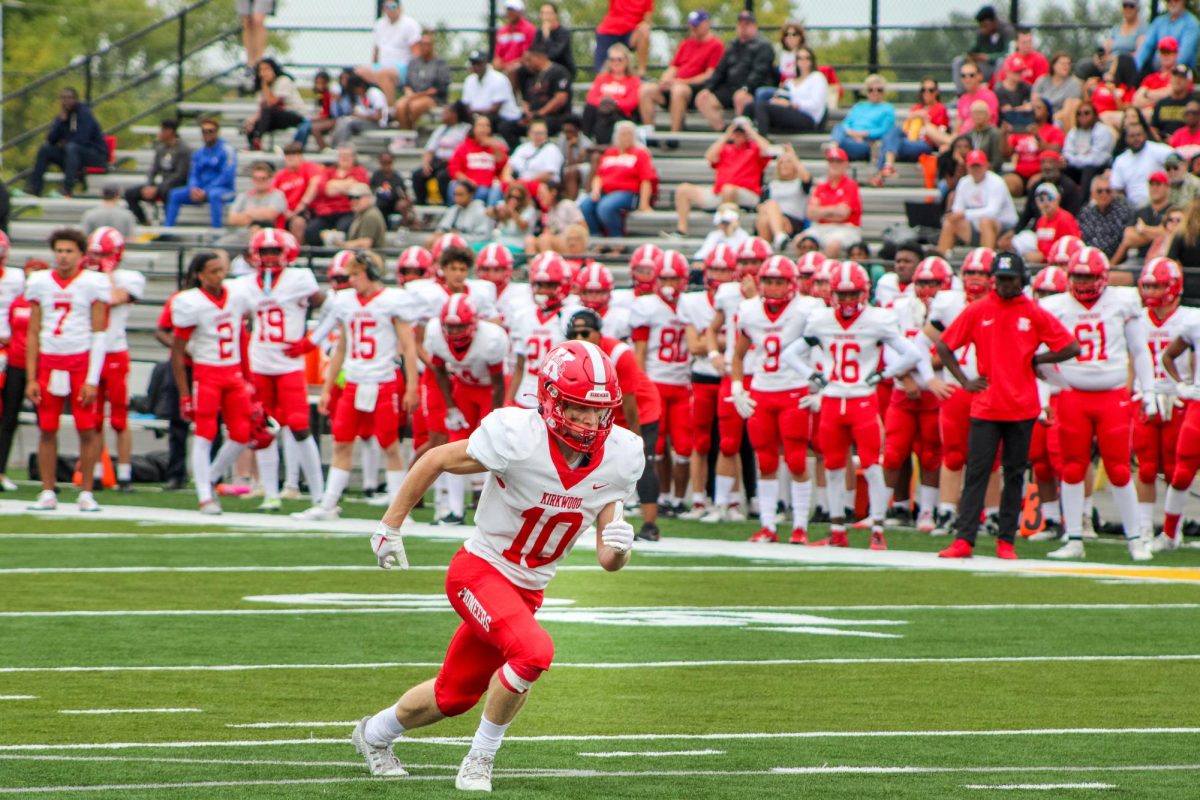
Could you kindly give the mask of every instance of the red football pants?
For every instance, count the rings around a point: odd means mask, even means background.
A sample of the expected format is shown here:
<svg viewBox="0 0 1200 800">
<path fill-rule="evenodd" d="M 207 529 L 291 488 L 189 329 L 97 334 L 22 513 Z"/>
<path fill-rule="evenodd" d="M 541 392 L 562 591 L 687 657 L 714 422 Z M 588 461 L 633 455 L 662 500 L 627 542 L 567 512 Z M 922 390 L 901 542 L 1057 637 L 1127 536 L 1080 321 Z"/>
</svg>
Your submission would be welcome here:
<svg viewBox="0 0 1200 800">
<path fill-rule="evenodd" d="M 1128 390 L 1120 388 L 1104 391 L 1063 390 L 1058 396 L 1058 420 L 1063 467 L 1062 482 L 1073 484 L 1083 482 L 1091 458 L 1093 441 L 1097 442 L 1102 460 L 1109 480 L 1115 486 L 1125 486 L 1131 478 L 1131 430 L 1134 411 Z"/>
<path fill-rule="evenodd" d="M 691 395 L 690 386 L 656 383 L 663 409 L 660 418 L 660 434 L 656 446 L 656 455 L 661 457 L 665 452 L 665 439 L 669 438 L 674 454 L 681 458 L 690 457 L 692 450 L 691 423 Z"/>
<path fill-rule="evenodd" d="M 809 426 L 809 412 L 799 406 L 799 401 L 809 393 L 806 388 L 769 392 L 755 390 L 751 392 L 751 397 L 757 404 L 753 414 L 747 422 L 747 431 L 755 451 L 760 473 L 767 477 L 774 475 L 779 468 L 781 444 L 788 468 L 793 477 L 803 474 L 807 471 L 807 450 Z"/>
<path fill-rule="evenodd" d="M 823 397 L 821 407 L 820 438 L 826 469 L 843 469 L 847 464 L 850 445 L 856 446 L 860 464 L 864 469 L 879 463 L 881 443 L 881 425 L 879 420 L 877 395 L 873 393 L 864 398 L 841 398 Z"/>
</svg>

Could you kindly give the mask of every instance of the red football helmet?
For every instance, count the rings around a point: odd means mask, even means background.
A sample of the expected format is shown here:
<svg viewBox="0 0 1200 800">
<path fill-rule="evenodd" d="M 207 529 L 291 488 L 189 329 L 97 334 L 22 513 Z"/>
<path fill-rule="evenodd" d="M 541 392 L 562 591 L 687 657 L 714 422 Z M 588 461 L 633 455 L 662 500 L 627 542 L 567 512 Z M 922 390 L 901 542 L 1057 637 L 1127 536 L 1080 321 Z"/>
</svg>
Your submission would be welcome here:
<svg viewBox="0 0 1200 800">
<path fill-rule="evenodd" d="M 349 279 L 349 263 L 356 259 L 354 251 L 350 250 L 340 250 L 332 258 L 328 267 L 327 277 L 331 284 L 343 283 Z"/>
<path fill-rule="evenodd" d="M 865 269 L 855 261 L 836 262 L 830 273 L 830 288 L 833 298 L 833 305 L 836 315 L 844 320 L 852 320 L 866 308 L 870 284 L 870 279 Z"/>
<path fill-rule="evenodd" d="M 632 255 L 629 264 L 634 294 L 640 296 L 653 293 L 654 289 L 654 276 L 664 257 L 663 250 L 655 245 L 647 244 L 636 249 Z"/>
<path fill-rule="evenodd" d="M 252 400 L 249 419 L 250 427 L 250 438 L 247 446 L 252 450 L 260 450 L 272 446 L 281 427 L 271 416 L 267 414 L 261 401 Z"/>
<path fill-rule="evenodd" d="M 467 295 L 459 293 L 449 296 L 440 313 L 440 319 L 443 335 L 451 350 L 460 353 L 466 351 L 470 346 L 477 327 L 478 315 Z"/>
<path fill-rule="evenodd" d="M 532 286 L 534 299 L 540 308 L 545 309 L 560 305 L 569 293 L 569 270 L 564 260 L 559 254 L 548 251 L 535 256 L 529 263 L 529 282 Z"/>
<path fill-rule="evenodd" d="M 250 264 L 258 270 L 278 273 L 295 261 L 299 254 L 299 246 L 296 240 L 289 232 L 274 228 L 262 228 L 253 235 L 248 250 Z"/>
<path fill-rule="evenodd" d="M 1065 267 L 1073 255 L 1085 246 L 1083 241 L 1079 238 L 1071 235 L 1060 237 L 1051 247 L 1047 259 L 1048 264 L 1059 267 Z"/>
<path fill-rule="evenodd" d="M 663 300 L 672 305 L 677 302 L 686 285 L 690 268 L 686 257 L 677 251 L 665 251 L 663 260 L 656 271 L 655 278 L 655 291 Z"/>
<path fill-rule="evenodd" d="M 442 252 L 449 247 L 469 247 L 466 241 L 461 235 L 452 232 L 440 235 L 434 242 L 430 250 L 432 257 L 435 262 L 440 259 Z"/>
<path fill-rule="evenodd" d="M 756 276 L 763 262 L 773 254 L 772 246 L 765 240 L 756 236 L 748 239 L 742 243 L 738 250 L 737 260 L 741 274 L 739 278 L 747 275 Z"/>
<path fill-rule="evenodd" d="M 125 246 L 124 236 L 115 228 L 108 226 L 97 228 L 88 238 L 86 257 L 86 267 L 93 269 L 97 269 L 102 272 L 111 272 L 118 267 L 123 257 Z M 4 243 L 6 253 L 8 241 L 6 236 Z"/>
<path fill-rule="evenodd" d="M 841 262 L 831 259 L 824 259 L 817 268 L 813 276 L 811 287 L 812 296 L 822 300 L 828 307 L 831 303 L 831 294 L 830 281 L 834 270 Z"/>
<path fill-rule="evenodd" d="M 0 268 L 2 268 L 5 264 L 11 248 L 11 244 L 8 236 L 2 231 L 0 231 Z"/>
<path fill-rule="evenodd" d="M 705 288 L 714 293 L 720 285 L 733 280 L 735 271 L 737 267 L 737 251 L 729 245 L 720 242 L 707 254 L 704 263 Z"/>
<path fill-rule="evenodd" d="M 615 283 L 612 273 L 607 267 L 593 262 L 579 270 L 575 275 L 573 283 L 580 300 L 581 305 L 602 314 L 607 310 Z"/>
<path fill-rule="evenodd" d="M 597 346 L 587 342 L 572 340 L 556 346 L 546 356 L 539 371 L 538 392 L 540 410 L 550 433 L 572 449 L 584 453 L 594 453 L 601 449 L 612 428 L 614 412 L 620 405 L 622 395 L 614 365 L 608 356 Z M 599 413 L 594 427 L 568 418 L 566 403 L 596 409 Z"/>
<path fill-rule="evenodd" d="M 1030 286 L 1038 298 L 1067 291 L 1068 283 L 1067 273 L 1060 266 L 1048 266 L 1039 271 L 1034 277 Z"/>
<path fill-rule="evenodd" d="M 798 274 L 798 290 L 801 295 L 809 296 L 813 294 L 813 281 L 819 269 L 827 260 L 825 256 L 818 251 L 811 251 L 800 256 L 796 263 Z"/>
<path fill-rule="evenodd" d="M 1084 304 L 1094 303 L 1102 294 L 1106 286 L 1110 264 L 1104 252 L 1095 247 L 1085 246 L 1072 256 L 1066 268 L 1069 277 L 1068 290 L 1075 299 Z"/>
<path fill-rule="evenodd" d="M 433 269 L 434 257 L 428 250 L 419 246 L 409 246 L 400 255 L 396 263 L 397 275 L 397 282 L 402 285 L 414 280 L 431 278 Z"/>
<path fill-rule="evenodd" d="M 938 256 L 930 256 L 919 262 L 912 276 L 912 282 L 916 296 L 928 304 L 939 291 L 951 288 L 953 271 L 949 263 L 944 259 Z"/>
<path fill-rule="evenodd" d="M 992 289 L 994 282 L 991 275 L 995 254 L 991 249 L 979 247 L 970 251 L 962 265 L 961 271 L 965 295 L 972 300 L 982 296 Z"/>
<path fill-rule="evenodd" d="M 481 279 L 489 281 L 495 285 L 497 294 L 503 291 L 511 279 L 514 269 L 514 259 L 510 250 L 504 245 L 497 243 L 490 243 L 481 250 L 476 259 L 475 264 L 476 275 Z"/>
<path fill-rule="evenodd" d="M 758 273 L 758 284 L 763 297 L 764 306 L 770 313 L 777 313 L 795 297 L 797 290 L 798 271 L 795 264 L 785 256 L 773 255 L 764 262 Z"/>
<path fill-rule="evenodd" d="M 1174 260 L 1163 257 L 1156 257 L 1146 262 L 1138 282 L 1138 288 L 1141 295 L 1143 305 L 1147 308 L 1157 308 L 1173 304 L 1183 292 L 1183 276 L 1179 264 Z"/>
</svg>

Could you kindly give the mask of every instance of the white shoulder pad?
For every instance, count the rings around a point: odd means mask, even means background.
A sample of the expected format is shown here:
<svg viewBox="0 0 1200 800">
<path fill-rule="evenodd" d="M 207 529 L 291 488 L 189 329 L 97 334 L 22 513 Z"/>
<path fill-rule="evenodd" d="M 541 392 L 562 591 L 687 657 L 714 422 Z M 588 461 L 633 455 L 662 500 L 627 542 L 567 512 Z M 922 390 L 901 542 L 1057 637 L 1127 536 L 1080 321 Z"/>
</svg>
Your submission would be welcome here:
<svg viewBox="0 0 1200 800">
<path fill-rule="evenodd" d="M 529 458 L 548 435 L 539 410 L 509 407 L 496 410 L 484 418 L 479 427 L 469 438 L 467 453 L 490 471 L 503 475 L 511 464 Z"/>
</svg>

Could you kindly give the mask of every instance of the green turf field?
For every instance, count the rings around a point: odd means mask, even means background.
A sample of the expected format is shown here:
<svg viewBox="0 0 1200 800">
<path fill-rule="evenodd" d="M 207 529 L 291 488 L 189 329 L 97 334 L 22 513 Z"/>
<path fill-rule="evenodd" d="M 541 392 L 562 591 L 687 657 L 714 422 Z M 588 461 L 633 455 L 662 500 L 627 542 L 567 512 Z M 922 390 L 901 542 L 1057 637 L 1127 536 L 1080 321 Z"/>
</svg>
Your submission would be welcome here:
<svg viewBox="0 0 1200 800">
<path fill-rule="evenodd" d="M 1200 550 L 1190 549 L 1155 558 L 1153 581 L 1131 579 L 1120 543 L 1089 544 L 1090 558 L 1122 567 L 1085 578 L 1035 572 L 945 571 L 920 566 L 880 567 L 884 556 L 859 549 L 848 559 L 809 548 L 734 546 L 757 526 L 665 522 L 664 534 L 697 539 L 695 552 L 646 547 L 624 573 L 604 574 L 588 549 L 574 552 L 551 585 L 541 617 L 556 641 L 556 664 L 538 683 L 498 756 L 495 791 L 506 797 L 780 798 L 1199 797 L 1200 781 Z M 193 526 L 162 515 L 161 508 L 195 508 L 191 494 L 101 495 L 110 514 L 71 520 L 70 491 L 58 516 L 0 516 L 0 796 L 101 798 L 327 798 L 454 797 L 453 778 L 479 711 L 406 736 L 396 750 L 414 775 L 401 779 L 372 778 L 347 740 L 354 720 L 395 700 L 400 691 L 434 674 L 457 619 L 440 593 L 444 568 L 458 546 L 451 530 L 408 539 L 411 572 L 381 572 L 351 520 L 304 531 L 242 524 L 230 517 Z M 894 550 L 930 551 L 946 541 L 899 531 L 888 536 Z M 118 500 L 156 507 L 117 520 Z M 1020 544 L 1023 557 L 1044 553 L 1048 545 Z M 349 515 L 372 519 L 378 511 L 358 505 Z M 226 511 L 251 509 L 254 501 L 233 501 Z"/>
</svg>

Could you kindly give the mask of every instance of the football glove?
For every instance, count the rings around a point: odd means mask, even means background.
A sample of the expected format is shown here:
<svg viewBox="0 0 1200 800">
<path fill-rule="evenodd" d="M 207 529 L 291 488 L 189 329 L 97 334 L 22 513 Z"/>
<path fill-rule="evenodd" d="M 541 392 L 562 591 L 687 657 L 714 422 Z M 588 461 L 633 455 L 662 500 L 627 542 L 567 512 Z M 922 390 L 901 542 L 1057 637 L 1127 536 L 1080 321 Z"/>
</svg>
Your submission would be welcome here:
<svg viewBox="0 0 1200 800">
<path fill-rule="evenodd" d="M 799 402 L 799 407 L 812 412 L 819 412 L 822 404 L 822 396 L 820 392 L 810 390 L 809 393 L 802 397 Z"/>
<path fill-rule="evenodd" d="M 867 385 L 872 387 L 876 386 L 884 380 L 883 370 L 875 370 L 868 375 L 865 381 Z"/>
<path fill-rule="evenodd" d="M 467 429 L 469 424 L 462 412 L 457 408 L 452 408 L 448 410 L 445 419 L 445 424 L 448 431 L 458 431 Z"/>
<path fill-rule="evenodd" d="M 1177 395 L 1184 400 L 1200 400 L 1200 386 L 1182 382 L 1177 382 L 1175 385 Z"/>
<path fill-rule="evenodd" d="M 391 527 L 380 521 L 376 530 L 371 539 L 371 544 L 379 565 L 383 569 L 391 569 L 396 566 L 403 570 L 409 569 L 409 564 L 399 529 Z"/>
<path fill-rule="evenodd" d="M 1163 421 L 1170 421 L 1176 410 L 1184 407 L 1184 401 L 1178 396 L 1174 394 L 1162 393 L 1156 393 L 1156 397 L 1158 406 L 1158 413 Z"/>
<path fill-rule="evenodd" d="M 741 381 L 734 381 L 731 385 L 731 393 L 729 401 L 732 402 L 738 414 L 744 419 L 749 419 L 753 414 L 757 404 L 755 401 L 744 388 Z"/>
<path fill-rule="evenodd" d="M 809 380 L 810 394 L 820 394 L 828 384 L 828 381 L 821 372 L 814 372 Z"/>
<path fill-rule="evenodd" d="M 1153 391 L 1137 391 L 1132 394 L 1131 400 L 1141 405 L 1141 409 L 1145 417 L 1151 417 L 1156 416 L 1159 412 L 1159 408 L 1157 394 Z"/>
<path fill-rule="evenodd" d="M 193 422 L 195 417 L 195 407 L 193 398 L 190 396 L 184 396 L 180 398 L 180 418 L 187 422 Z"/>
<path fill-rule="evenodd" d="M 316 345 L 308 338 L 306 337 L 299 340 L 292 342 L 286 344 L 283 351 L 284 355 L 290 358 L 299 358 L 316 349 Z"/>
<path fill-rule="evenodd" d="M 602 544 L 617 552 L 624 553 L 632 550 L 634 539 L 634 528 L 623 519 L 623 502 L 616 502 L 613 519 L 604 527 L 601 533 Z"/>
</svg>

